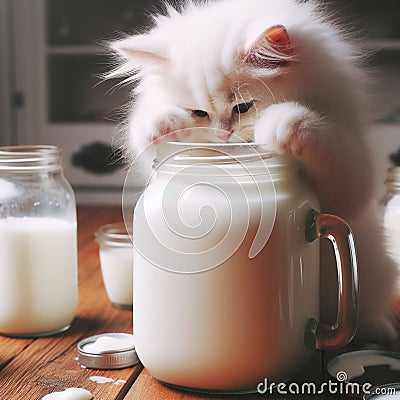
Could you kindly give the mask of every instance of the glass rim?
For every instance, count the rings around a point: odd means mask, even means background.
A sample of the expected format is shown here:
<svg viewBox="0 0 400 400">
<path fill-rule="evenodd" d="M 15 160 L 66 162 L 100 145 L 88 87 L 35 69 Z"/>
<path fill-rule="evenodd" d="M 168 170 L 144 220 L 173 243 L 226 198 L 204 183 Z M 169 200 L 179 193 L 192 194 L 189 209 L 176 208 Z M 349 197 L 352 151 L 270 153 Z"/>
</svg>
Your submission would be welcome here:
<svg viewBox="0 0 400 400">
<path fill-rule="evenodd" d="M 178 164 L 193 161 L 199 162 L 220 163 L 231 163 L 247 161 L 271 159 L 279 155 L 269 149 L 264 145 L 251 142 L 227 143 L 219 143 L 173 142 L 169 141 L 158 144 L 157 155 L 154 161 L 155 166 L 161 163 L 172 164 Z M 205 154 L 202 152 L 210 152 L 210 154 Z"/>
<path fill-rule="evenodd" d="M 278 154 L 270 150 L 267 145 L 257 144 L 253 142 L 233 143 L 201 143 L 179 142 L 162 142 L 157 144 L 157 152 L 156 156 L 153 160 L 153 170 L 156 171 L 160 169 L 165 172 L 178 171 L 183 174 L 203 173 L 207 175 L 210 173 L 214 176 L 218 175 L 217 171 L 215 167 L 229 170 L 230 174 L 236 176 L 264 176 L 279 173 L 283 168 L 290 167 L 296 169 L 300 169 L 300 164 L 295 158 L 285 154 Z M 186 169 L 187 165 L 191 168 Z"/>
<path fill-rule="evenodd" d="M 118 223 L 112 223 L 103 225 L 96 229 L 94 233 L 97 242 L 101 245 L 106 245 L 112 247 L 132 247 L 132 236 L 133 228 L 130 224 L 126 225 L 122 222 Z"/>
<path fill-rule="evenodd" d="M 26 154 L 32 154 L 33 151 L 37 152 L 40 151 L 43 153 L 46 152 L 57 152 L 57 153 L 61 152 L 61 148 L 59 146 L 55 145 L 50 145 L 41 144 L 37 145 L 18 145 L 0 146 L 0 152 L 3 153 L 19 154 L 18 153 L 25 155 Z"/>
<path fill-rule="evenodd" d="M 13 170 L 21 172 L 26 172 L 38 170 L 59 169 L 63 167 L 61 160 L 62 160 L 62 150 L 59 146 L 53 145 L 16 145 L 12 146 L 0 146 L 0 170 Z"/>
</svg>

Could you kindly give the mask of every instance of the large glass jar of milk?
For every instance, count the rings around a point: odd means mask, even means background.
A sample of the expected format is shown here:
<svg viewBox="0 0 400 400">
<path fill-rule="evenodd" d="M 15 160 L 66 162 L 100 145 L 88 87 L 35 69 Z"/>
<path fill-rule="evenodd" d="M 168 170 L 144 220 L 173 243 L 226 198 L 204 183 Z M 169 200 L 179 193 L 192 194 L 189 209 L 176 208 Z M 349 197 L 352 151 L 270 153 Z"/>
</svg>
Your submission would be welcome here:
<svg viewBox="0 0 400 400">
<path fill-rule="evenodd" d="M 154 377 L 170 385 L 214 392 L 264 392 L 266 380 L 278 383 L 293 377 L 317 349 L 344 346 L 354 337 L 357 319 L 357 269 L 353 237 L 349 226 L 338 217 L 318 213 L 319 203 L 315 195 L 299 176 L 299 165 L 288 157 L 275 155 L 254 144 L 206 144 L 160 143 L 154 167 L 154 175 L 137 204 L 134 215 L 134 330 L 137 353 L 141 361 Z M 319 323 L 319 242 L 316 238 L 330 238 L 336 253 L 340 299 L 336 324 L 329 326 Z"/>
<path fill-rule="evenodd" d="M 68 329 L 75 315 L 77 304 L 77 229 L 75 200 L 73 190 L 63 175 L 62 156 L 61 149 L 55 146 L 14 146 L 12 147 L 0 147 L 0 252 L 1 256 L 0 269 L 0 333 L 12 336 L 42 336 L 54 334 Z"/>
</svg>

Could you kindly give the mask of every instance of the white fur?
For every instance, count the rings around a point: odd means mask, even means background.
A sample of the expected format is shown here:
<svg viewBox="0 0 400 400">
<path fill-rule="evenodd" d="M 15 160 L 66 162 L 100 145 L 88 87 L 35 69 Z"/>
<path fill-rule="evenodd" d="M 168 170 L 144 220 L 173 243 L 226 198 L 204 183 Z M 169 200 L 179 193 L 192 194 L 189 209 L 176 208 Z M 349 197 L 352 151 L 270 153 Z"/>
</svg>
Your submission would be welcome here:
<svg viewBox="0 0 400 400">
<path fill-rule="evenodd" d="M 113 44 L 114 49 L 124 61 L 110 76 L 128 76 L 127 81 L 139 81 L 134 91 L 136 98 L 129 116 L 129 139 L 134 152 L 139 153 L 155 138 L 182 127 L 206 126 L 233 132 L 244 140 L 267 144 L 278 153 L 290 153 L 303 163 L 308 183 L 313 186 L 320 198 L 323 212 L 336 214 L 346 219 L 353 226 L 360 263 L 360 312 L 359 337 L 380 340 L 393 339 L 396 335 L 392 306 L 396 268 L 383 249 L 383 238 L 375 209 L 370 205 L 374 186 L 369 153 L 363 138 L 366 123 L 364 86 L 365 76 L 359 66 L 361 59 L 356 50 L 334 24 L 328 21 L 328 14 L 314 1 L 303 2 L 292 0 L 222 0 L 198 3 L 187 3 L 178 11 L 168 5 L 165 14 L 154 17 L 154 25 L 148 32 L 123 39 Z M 244 61 L 267 29 L 277 25 L 284 25 L 289 35 L 292 52 L 287 55 L 288 64 L 259 68 Z M 232 113 L 233 106 L 251 101 L 255 104 L 247 113 L 238 115 Z M 208 114 L 207 118 L 195 117 L 191 110 L 205 110 Z M 328 318 L 333 311 L 326 307 Z"/>
</svg>

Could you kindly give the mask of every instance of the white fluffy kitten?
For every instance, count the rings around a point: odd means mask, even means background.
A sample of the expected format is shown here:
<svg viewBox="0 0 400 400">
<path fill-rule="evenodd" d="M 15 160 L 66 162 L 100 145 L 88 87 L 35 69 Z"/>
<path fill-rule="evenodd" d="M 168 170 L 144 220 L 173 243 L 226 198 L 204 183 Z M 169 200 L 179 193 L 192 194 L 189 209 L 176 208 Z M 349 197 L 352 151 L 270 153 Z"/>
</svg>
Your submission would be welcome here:
<svg viewBox="0 0 400 400">
<path fill-rule="evenodd" d="M 140 81 L 134 91 L 136 98 L 129 115 L 129 136 L 134 152 L 138 153 L 153 140 L 180 128 L 202 126 L 224 129 L 225 134 L 214 138 L 215 142 L 233 139 L 232 132 L 247 141 L 267 144 L 279 154 L 290 153 L 302 162 L 308 183 L 316 190 L 321 202 L 321 211 L 338 215 L 347 220 L 355 232 L 360 272 L 360 318 L 358 334 L 364 339 L 381 340 L 394 339 L 397 335 L 392 309 L 396 269 L 385 253 L 380 225 L 372 201 L 373 181 L 369 154 L 363 136 L 366 121 L 365 111 L 364 75 L 359 67 L 360 57 L 336 26 L 328 21 L 327 16 L 314 1 L 276 0 L 223 0 L 186 4 L 178 11 L 169 5 L 164 15 L 154 16 L 154 26 L 145 33 L 128 37 L 113 44 L 113 48 L 125 61 L 111 75 Z M 329 278 L 324 280 L 323 292 L 328 291 L 336 298 Z M 336 313 L 326 304 L 323 310 L 328 317 Z M 335 268 L 330 267 L 322 275 L 329 275 Z"/>
</svg>

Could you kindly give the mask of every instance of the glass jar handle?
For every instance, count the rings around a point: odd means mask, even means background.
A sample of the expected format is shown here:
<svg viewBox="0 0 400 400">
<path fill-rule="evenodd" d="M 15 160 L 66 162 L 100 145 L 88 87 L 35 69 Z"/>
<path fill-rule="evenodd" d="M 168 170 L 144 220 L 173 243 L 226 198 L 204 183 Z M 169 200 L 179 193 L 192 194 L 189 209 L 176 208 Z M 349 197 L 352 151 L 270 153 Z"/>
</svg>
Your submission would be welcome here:
<svg viewBox="0 0 400 400">
<path fill-rule="evenodd" d="M 307 217 L 306 230 L 306 238 L 309 243 L 318 238 L 326 238 L 331 241 L 334 250 L 336 262 L 338 282 L 338 306 L 336 322 L 332 325 L 326 325 L 314 319 L 309 321 L 308 332 L 308 339 L 313 336 L 314 347 L 318 349 L 328 349 L 342 347 L 349 343 L 353 338 L 356 331 L 358 316 L 358 276 L 357 259 L 355 247 L 354 237 L 350 227 L 344 220 L 336 216 L 328 214 L 321 214 L 314 210 L 310 210 Z M 306 343 L 310 343 L 306 336 Z"/>
</svg>

